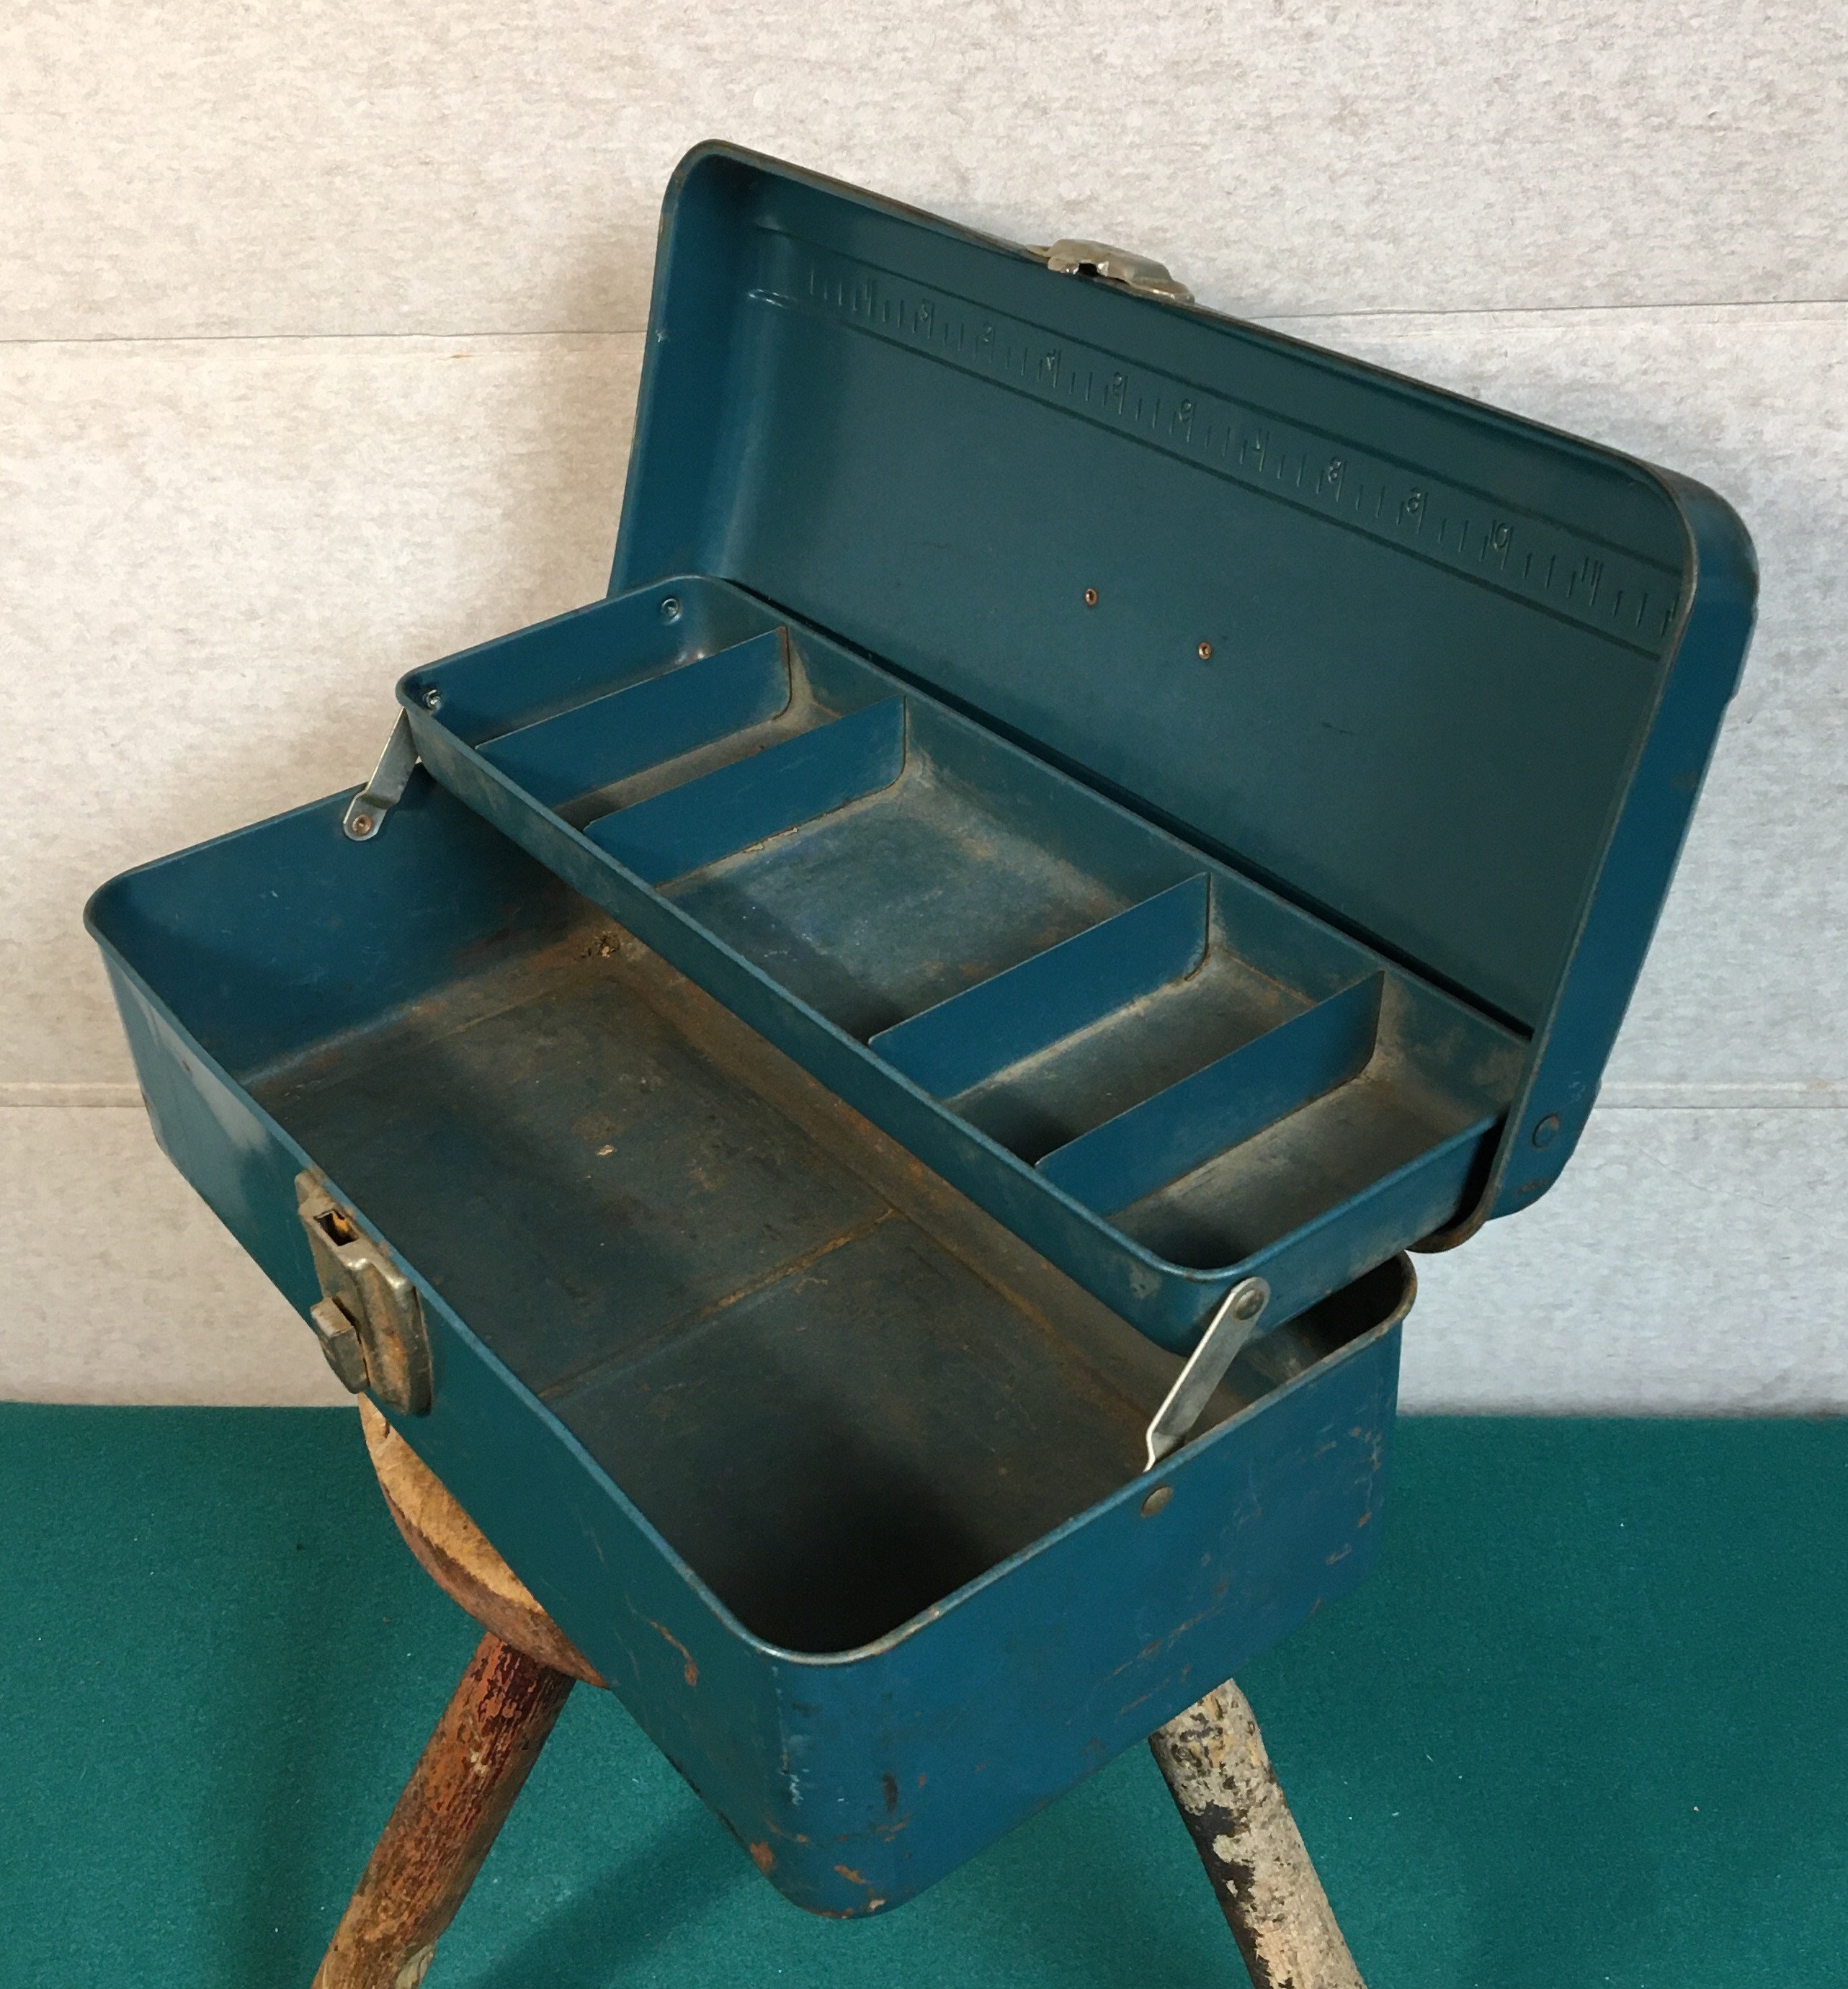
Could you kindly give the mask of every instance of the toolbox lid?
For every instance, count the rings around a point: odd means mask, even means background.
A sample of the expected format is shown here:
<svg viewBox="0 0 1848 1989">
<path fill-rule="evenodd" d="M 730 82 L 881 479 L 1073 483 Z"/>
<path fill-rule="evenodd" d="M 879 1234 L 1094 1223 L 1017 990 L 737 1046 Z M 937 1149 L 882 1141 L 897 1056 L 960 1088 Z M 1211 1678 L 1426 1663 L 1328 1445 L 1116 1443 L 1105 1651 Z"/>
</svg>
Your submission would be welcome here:
<svg viewBox="0 0 1848 1989">
<path fill-rule="evenodd" d="M 1446 1240 L 1534 1199 L 1555 1178 L 1582 1128 L 1650 936 L 1751 625 L 1756 564 L 1743 524 L 1711 491 L 1623 456 L 1348 358 L 1112 280 L 1109 260 L 1036 254 L 731 146 L 690 153 L 669 188 L 612 592 L 692 572 L 726 578 L 859 648 L 1106 793 L 1319 913 L 1531 1039 L 1526 1072 L 1475 1211 Z"/>
</svg>

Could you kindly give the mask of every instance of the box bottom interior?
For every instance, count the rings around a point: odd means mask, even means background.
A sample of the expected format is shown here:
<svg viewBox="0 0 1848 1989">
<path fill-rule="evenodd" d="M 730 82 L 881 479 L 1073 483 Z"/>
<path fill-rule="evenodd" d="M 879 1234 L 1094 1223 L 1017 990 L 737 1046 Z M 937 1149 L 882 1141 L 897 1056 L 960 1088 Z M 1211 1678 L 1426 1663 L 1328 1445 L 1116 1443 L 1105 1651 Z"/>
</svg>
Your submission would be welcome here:
<svg viewBox="0 0 1848 1989">
<path fill-rule="evenodd" d="M 1144 1426 L 1179 1365 L 1009 1236 L 634 940 L 587 906 L 558 937 L 249 1078 L 252 1091 L 360 1210 L 565 1425 L 743 1624 L 768 1642 L 808 1652 L 853 1649 L 895 1628 L 1139 1474 Z M 1378 1308 L 1337 1299 L 1260 1343 L 1217 1394 L 1201 1427 L 1210 1427 L 1375 1320 Z"/>
</svg>

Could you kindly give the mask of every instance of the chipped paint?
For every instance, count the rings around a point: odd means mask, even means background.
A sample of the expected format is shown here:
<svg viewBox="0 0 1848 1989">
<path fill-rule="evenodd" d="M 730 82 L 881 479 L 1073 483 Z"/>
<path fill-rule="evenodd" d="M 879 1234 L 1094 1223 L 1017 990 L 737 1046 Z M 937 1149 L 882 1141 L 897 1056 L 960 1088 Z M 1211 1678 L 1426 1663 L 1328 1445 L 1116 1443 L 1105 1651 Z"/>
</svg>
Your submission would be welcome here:
<svg viewBox="0 0 1848 1989">
<path fill-rule="evenodd" d="M 684 1661 L 683 1676 L 689 1688 L 697 1687 L 699 1674 L 697 1664 L 688 1648 L 662 1624 L 653 1618 L 647 1618 L 648 1625 L 679 1653 Z"/>
</svg>

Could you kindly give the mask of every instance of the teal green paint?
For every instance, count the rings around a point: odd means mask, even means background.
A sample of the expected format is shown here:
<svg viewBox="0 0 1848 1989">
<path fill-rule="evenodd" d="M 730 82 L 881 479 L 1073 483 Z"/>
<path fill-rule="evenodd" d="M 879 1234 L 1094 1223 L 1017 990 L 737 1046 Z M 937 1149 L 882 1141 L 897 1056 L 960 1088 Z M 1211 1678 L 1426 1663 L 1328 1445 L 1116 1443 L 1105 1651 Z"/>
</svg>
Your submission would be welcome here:
<svg viewBox="0 0 1848 1989">
<path fill-rule="evenodd" d="M 1254 1347 L 1233 1413 L 1164 1465 L 1175 1496 L 1156 1526 L 1141 1517 L 1142 1431 L 1172 1374 L 1107 1319 L 1094 1371 L 1002 1276 L 992 1282 L 717 1062 L 614 969 L 607 929 L 554 877 L 419 773 L 375 840 L 348 839 L 339 796 L 119 878 L 91 903 L 156 1131 L 168 1155 L 299 1310 L 317 1296 L 293 1183 L 310 1164 L 415 1279 L 432 1343 L 432 1405 L 400 1426 L 689 1782 L 745 1842 L 775 1842 L 777 1886 L 812 1910 L 858 1913 L 922 1890 L 1187 1705 L 1198 1676 L 1224 1676 L 1364 1578 L 1378 1541 L 1409 1266 L 1392 1260 Z M 891 1828 L 891 1784 L 910 1792 L 904 1828 Z"/>
<path fill-rule="evenodd" d="M 1392 1523 L 1375 1579 L 1243 1674 L 1291 1798 L 1363 1969 L 1393 1988 L 1821 1989 L 1839 1979 L 1848 1924 L 1848 1427 L 1839 1423 L 1412 1421 L 1400 1427 Z M 1 1594 L 0 1980 L 41 1989 L 231 1989 L 307 1981 L 378 1828 L 476 1634 L 409 1559 L 378 1501 L 351 1412 L 74 1409 L 0 1407 Z M 1213 1987 L 1242 1979 L 1205 1882 L 1145 1751 L 1128 1754 L 889 1919 L 822 1923 L 783 1903 L 612 1700 L 580 1690 L 439 1956 L 431 1989 L 673 1989 L 721 1982 L 797 1989 Z"/>
<path fill-rule="evenodd" d="M 1265 1278 L 1266 1332 L 1392 1252 L 1532 1205 L 1570 1159 L 1644 955 L 1751 628 L 1757 579 L 1750 537 L 1722 498 L 1670 472 L 1255 326 L 1048 269 L 1043 256 L 732 145 L 690 151 L 669 184 L 610 598 L 590 609 L 410 673 L 398 690 L 424 764 L 447 785 L 1156 1342 L 1185 1352 L 1235 1280 Z M 1215 1086 L 1164 1099 L 1114 1161 L 1097 1148 L 1041 1170 L 879 1051 L 935 1004 L 995 981 L 1205 870 L 1220 924 L 1248 931 L 1236 903 L 1271 887 L 1326 946 L 1355 945 L 1338 985 L 1385 970 L 1382 1048 L 1344 1104 L 1309 1114 L 1315 1059 L 1277 1090 L 1297 1126 L 1256 1153 L 1254 1123 Z M 725 647 L 787 625 L 814 700 L 739 727 L 718 770 L 673 765 L 680 728 L 654 729 L 657 699 L 686 717 Z M 904 696 L 906 778 L 859 767 L 872 697 Z M 1341 1190 L 1280 1201 L 1254 1225 L 1249 1177 L 1291 1169 Z M 1402 1076 L 1407 1053 L 1444 1126 L 1376 1103 Z M 1031 1038 L 999 987 L 956 1025 Z M 1321 995 L 1261 946 L 1240 958 L 1307 1001 Z M 655 742 L 649 793 L 617 791 Z M 1078 892 L 1047 889 L 1053 855 L 1074 867 Z M 1097 1096 L 1077 1088 L 1063 1110 L 1098 1125 Z"/>
</svg>

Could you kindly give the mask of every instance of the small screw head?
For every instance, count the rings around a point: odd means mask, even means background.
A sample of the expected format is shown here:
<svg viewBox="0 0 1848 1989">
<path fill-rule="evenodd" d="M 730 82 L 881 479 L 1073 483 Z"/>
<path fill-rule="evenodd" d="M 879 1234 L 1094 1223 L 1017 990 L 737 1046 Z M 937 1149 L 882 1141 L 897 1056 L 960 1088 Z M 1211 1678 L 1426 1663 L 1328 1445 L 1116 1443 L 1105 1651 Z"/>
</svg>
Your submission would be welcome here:
<svg viewBox="0 0 1848 1989">
<path fill-rule="evenodd" d="M 1153 1516 L 1162 1511 L 1172 1500 L 1174 1489 L 1169 1483 L 1158 1486 L 1150 1491 L 1141 1503 L 1141 1511 L 1144 1516 Z"/>
<path fill-rule="evenodd" d="M 1240 1323 L 1248 1323 L 1259 1317 L 1269 1302 L 1271 1293 L 1266 1282 L 1260 1278 L 1252 1278 L 1234 1287 L 1228 1298 L 1229 1316 Z"/>
<path fill-rule="evenodd" d="M 1534 1126 L 1531 1137 L 1532 1144 L 1537 1148 L 1543 1149 L 1551 1145 L 1561 1131 L 1561 1121 L 1558 1114 L 1548 1114 Z"/>
<path fill-rule="evenodd" d="M 351 826 L 354 836 L 363 838 L 368 836 L 371 832 L 373 825 L 372 817 L 363 812 L 353 817 Z"/>
<path fill-rule="evenodd" d="M 1202 640 L 1198 645 L 1197 653 L 1200 659 L 1204 661 L 1210 660 L 1213 653 L 1213 647 L 1210 641 Z"/>
<path fill-rule="evenodd" d="M 1083 598 L 1085 605 L 1088 608 L 1094 608 L 1097 605 L 1099 598 L 1097 589 L 1094 587 L 1087 587 L 1083 592 Z"/>
<path fill-rule="evenodd" d="M 673 622 L 680 618 L 682 612 L 682 602 L 677 596 L 670 595 L 663 598 L 660 605 L 660 613 L 663 622 Z"/>
<path fill-rule="evenodd" d="M 443 693 L 439 688 L 432 687 L 426 690 L 422 694 L 422 703 L 427 710 L 435 712 L 439 710 L 443 703 Z"/>
</svg>

